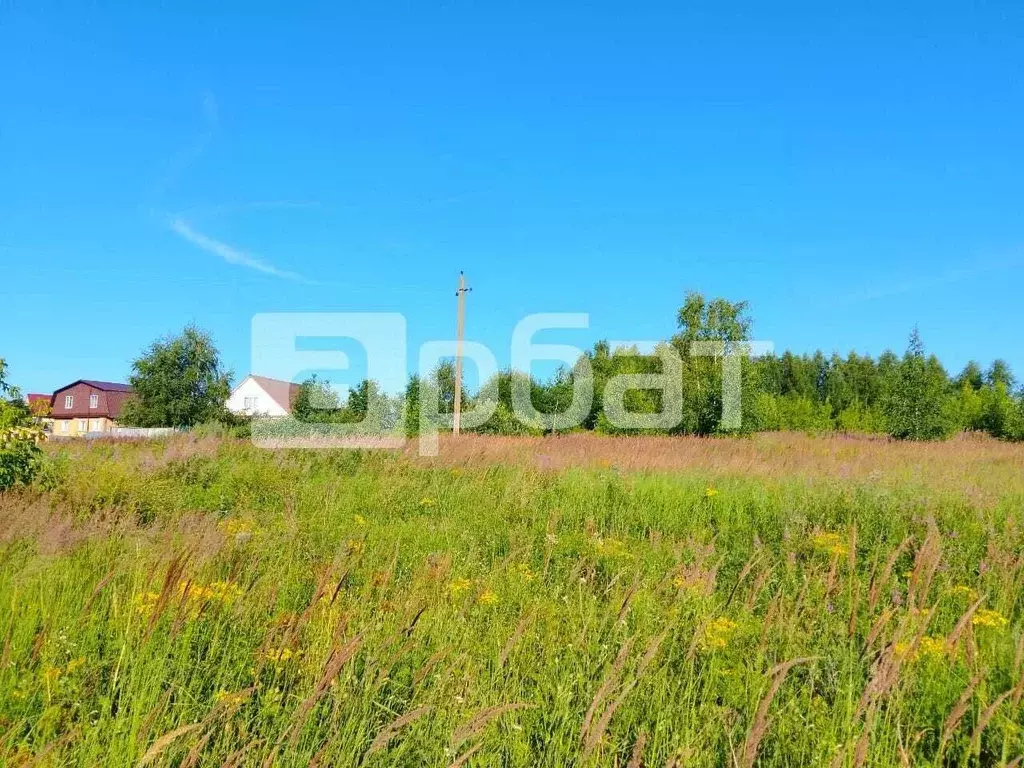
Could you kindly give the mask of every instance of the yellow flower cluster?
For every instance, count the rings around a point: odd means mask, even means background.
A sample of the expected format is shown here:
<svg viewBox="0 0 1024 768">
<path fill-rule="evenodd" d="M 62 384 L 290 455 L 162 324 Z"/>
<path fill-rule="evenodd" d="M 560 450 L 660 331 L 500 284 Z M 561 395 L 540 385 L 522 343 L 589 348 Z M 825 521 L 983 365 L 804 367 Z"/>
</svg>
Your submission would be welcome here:
<svg viewBox="0 0 1024 768">
<path fill-rule="evenodd" d="M 209 602 L 213 601 L 224 602 L 229 602 L 242 595 L 242 590 L 236 585 L 230 582 L 222 581 L 216 581 L 208 585 L 186 582 L 179 582 L 179 592 L 186 600 L 198 602 Z"/>
<path fill-rule="evenodd" d="M 434 498 L 425 497 L 420 500 L 420 506 L 427 508 L 436 506 L 437 502 Z"/>
<path fill-rule="evenodd" d="M 527 581 L 532 581 L 536 576 L 528 563 L 520 563 L 516 566 L 516 570 L 523 579 Z"/>
<path fill-rule="evenodd" d="M 367 525 L 367 519 L 363 516 L 359 514 L 355 514 L 353 519 L 356 524 L 360 526 L 364 526 Z"/>
<path fill-rule="evenodd" d="M 479 596 L 477 599 L 477 603 L 484 605 L 491 605 L 497 603 L 499 599 L 497 595 L 492 591 L 486 588 Z"/>
<path fill-rule="evenodd" d="M 972 623 L 974 626 L 998 629 L 1004 628 L 1009 624 L 1008 619 L 998 612 L 993 610 L 980 610 L 972 617 Z"/>
<path fill-rule="evenodd" d="M 362 554 L 366 548 L 365 542 L 357 539 L 349 539 L 346 543 L 346 547 L 348 554 Z"/>
<path fill-rule="evenodd" d="M 953 596 L 966 598 L 970 602 L 977 600 L 979 593 L 971 587 L 966 585 L 956 585 L 948 590 L 947 593 Z"/>
<path fill-rule="evenodd" d="M 720 650 L 726 648 L 739 626 L 737 623 L 726 617 L 720 617 L 713 620 L 705 626 L 702 639 L 702 643 L 705 648 Z"/>
<path fill-rule="evenodd" d="M 85 665 L 86 661 L 85 657 L 79 657 L 68 662 L 67 666 L 48 666 L 44 668 L 43 675 L 45 682 L 50 683 L 56 682 L 62 675 L 70 675 L 80 668 Z"/>
<path fill-rule="evenodd" d="M 219 522 L 217 527 L 225 535 L 231 537 L 242 538 L 252 536 L 258 533 L 257 527 L 253 521 L 242 518 L 229 518 Z"/>
<path fill-rule="evenodd" d="M 135 600 L 135 607 L 137 612 L 142 616 L 149 616 L 153 611 L 162 593 L 152 591 L 148 591 L 137 596 Z"/>
<path fill-rule="evenodd" d="M 708 487 L 705 492 L 704 496 L 707 498 L 711 498 L 719 494 L 718 490 L 712 487 Z"/>
<path fill-rule="evenodd" d="M 912 643 L 906 642 L 897 642 L 893 649 L 896 656 L 911 661 L 926 659 L 938 660 L 944 658 L 946 654 L 945 648 L 946 642 L 943 637 L 925 636 L 920 639 L 916 648 L 912 650 Z"/>
<path fill-rule="evenodd" d="M 263 658 L 267 661 L 279 666 L 286 663 L 297 655 L 291 648 L 284 647 L 279 649 L 269 649 L 263 654 Z"/>
<path fill-rule="evenodd" d="M 836 556 L 842 556 L 848 553 L 848 548 L 842 537 L 838 534 L 830 532 L 821 532 L 814 534 L 811 538 L 811 543 L 814 549 L 820 552 Z"/>
<path fill-rule="evenodd" d="M 613 538 L 602 539 L 598 538 L 595 543 L 595 548 L 598 553 L 608 557 L 619 557 L 628 559 L 632 557 L 632 553 L 629 552 L 625 544 L 620 540 Z"/>
<path fill-rule="evenodd" d="M 458 578 L 450 582 L 448 586 L 448 593 L 454 597 L 459 595 L 465 592 L 472 586 L 472 582 L 470 580 L 463 578 Z"/>
<path fill-rule="evenodd" d="M 221 690 L 214 695 L 215 702 L 231 707 L 237 706 L 244 702 L 248 697 L 248 693 L 241 691 L 233 692 L 229 692 Z"/>
</svg>

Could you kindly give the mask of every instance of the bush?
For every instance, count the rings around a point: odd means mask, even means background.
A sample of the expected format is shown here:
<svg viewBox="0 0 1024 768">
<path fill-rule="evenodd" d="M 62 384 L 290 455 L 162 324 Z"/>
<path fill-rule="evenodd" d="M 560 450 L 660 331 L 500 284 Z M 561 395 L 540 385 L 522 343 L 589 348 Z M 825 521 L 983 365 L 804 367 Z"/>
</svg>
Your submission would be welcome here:
<svg viewBox="0 0 1024 768">
<path fill-rule="evenodd" d="M 43 456 L 38 444 L 44 439 L 44 434 L 40 428 L 26 426 L 14 426 L 0 429 L 0 493 L 18 485 L 26 485 L 32 482 L 42 465 Z"/>
</svg>

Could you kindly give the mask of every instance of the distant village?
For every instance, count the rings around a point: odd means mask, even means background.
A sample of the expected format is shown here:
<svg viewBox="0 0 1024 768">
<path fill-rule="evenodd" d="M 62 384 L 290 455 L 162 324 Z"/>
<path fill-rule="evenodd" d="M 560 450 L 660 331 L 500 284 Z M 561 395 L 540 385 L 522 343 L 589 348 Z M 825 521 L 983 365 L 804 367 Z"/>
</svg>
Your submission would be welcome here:
<svg viewBox="0 0 1024 768">
<path fill-rule="evenodd" d="M 133 393 L 130 385 L 122 383 L 80 379 L 57 389 L 52 394 L 30 393 L 24 398 L 36 419 L 55 437 L 115 436 L 137 432 L 134 428 L 122 426 L 119 421 L 124 404 Z M 225 404 L 228 411 L 243 416 L 281 417 L 289 415 L 299 389 L 298 384 L 257 375 L 249 375 L 233 389 Z"/>
</svg>

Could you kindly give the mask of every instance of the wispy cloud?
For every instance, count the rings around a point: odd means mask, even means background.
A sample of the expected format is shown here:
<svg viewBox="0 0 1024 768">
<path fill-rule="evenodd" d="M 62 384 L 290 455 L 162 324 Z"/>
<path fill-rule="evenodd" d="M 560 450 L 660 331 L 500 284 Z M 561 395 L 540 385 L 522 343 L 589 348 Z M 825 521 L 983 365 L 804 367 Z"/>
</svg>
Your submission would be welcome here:
<svg viewBox="0 0 1024 768">
<path fill-rule="evenodd" d="M 194 229 L 185 221 L 178 217 L 172 217 L 169 222 L 170 229 L 187 241 L 199 248 L 220 257 L 228 263 L 280 278 L 305 282 L 304 278 L 296 273 L 279 269 L 265 260 L 245 252 L 228 244 L 210 237 Z"/>
<path fill-rule="evenodd" d="M 967 266 L 954 266 L 940 272 L 923 275 L 915 279 L 885 284 L 847 296 L 842 303 L 856 303 L 896 297 L 965 282 L 989 274 L 1018 269 L 1024 265 L 1024 260 L 1020 257 L 1012 257 L 973 263 Z"/>
<path fill-rule="evenodd" d="M 171 157 L 163 175 L 157 182 L 153 190 L 154 200 L 158 202 L 163 198 L 165 192 L 175 185 L 184 172 L 201 156 L 220 129 L 219 109 L 214 95 L 208 91 L 203 94 L 201 107 L 203 128 L 197 140 L 189 146 L 181 150 Z"/>
</svg>

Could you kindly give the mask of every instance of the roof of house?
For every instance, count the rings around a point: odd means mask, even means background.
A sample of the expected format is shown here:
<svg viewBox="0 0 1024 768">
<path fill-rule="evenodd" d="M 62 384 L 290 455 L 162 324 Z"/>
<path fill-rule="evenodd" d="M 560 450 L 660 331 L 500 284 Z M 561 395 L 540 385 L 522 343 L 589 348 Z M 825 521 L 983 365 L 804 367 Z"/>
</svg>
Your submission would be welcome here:
<svg viewBox="0 0 1024 768">
<path fill-rule="evenodd" d="M 79 384 L 85 384 L 89 386 L 102 391 L 131 393 L 132 389 L 130 385 L 121 383 L 109 382 L 94 380 L 79 379 L 54 391 L 54 395 Z"/>
<path fill-rule="evenodd" d="M 98 417 L 118 418 L 125 402 L 132 393 L 132 388 L 127 384 L 80 379 L 56 390 L 51 398 L 51 416 L 55 419 Z M 98 391 L 96 406 L 91 405 L 91 399 L 74 398 L 71 407 L 66 406 L 66 399 L 59 398 L 60 394 L 80 385 Z"/>
<path fill-rule="evenodd" d="M 30 406 L 38 402 L 49 402 L 52 398 L 51 394 L 30 393 L 25 396 L 26 401 Z"/>
<path fill-rule="evenodd" d="M 290 412 L 293 403 L 300 389 L 300 385 L 294 383 L 262 376 L 251 374 L 248 378 L 253 379 L 280 407 Z"/>
</svg>

